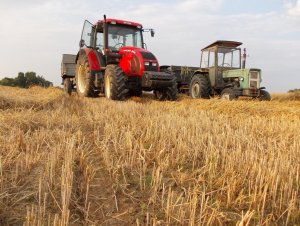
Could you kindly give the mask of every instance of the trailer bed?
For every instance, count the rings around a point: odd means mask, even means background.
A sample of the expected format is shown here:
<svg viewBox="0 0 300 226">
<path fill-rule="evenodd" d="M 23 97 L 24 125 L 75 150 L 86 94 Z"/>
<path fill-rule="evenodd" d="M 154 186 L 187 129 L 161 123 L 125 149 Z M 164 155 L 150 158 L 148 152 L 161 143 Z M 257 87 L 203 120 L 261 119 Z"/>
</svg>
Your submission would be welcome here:
<svg viewBox="0 0 300 226">
<path fill-rule="evenodd" d="M 70 77 L 70 78 L 75 77 L 76 69 L 76 55 L 70 54 L 63 54 L 62 58 L 61 67 L 61 75 L 63 78 Z"/>
</svg>

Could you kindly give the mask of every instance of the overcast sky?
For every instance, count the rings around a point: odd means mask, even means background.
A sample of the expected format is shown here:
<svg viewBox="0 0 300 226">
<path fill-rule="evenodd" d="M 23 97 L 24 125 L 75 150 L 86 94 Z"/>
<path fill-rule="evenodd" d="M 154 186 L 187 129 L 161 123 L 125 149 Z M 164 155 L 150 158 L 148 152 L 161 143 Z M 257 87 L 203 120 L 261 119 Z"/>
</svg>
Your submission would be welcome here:
<svg viewBox="0 0 300 226">
<path fill-rule="evenodd" d="M 155 38 L 151 38 L 149 33 L 145 33 L 145 40 L 149 50 L 155 54 L 161 65 L 168 64 L 192 66 L 199 66 L 200 56 L 200 49 L 217 40 L 233 40 L 243 42 L 249 56 L 246 67 L 262 68 L 263 72 L 263 85 L 272 92 L 283 92 L 295 88 L 300 88 L 300 0 L 171 0 L 159 0 L 145 1 L 131 0 L 127 1 L 115 0 L 92 0 L 88 1 L 78 0 L 0 0 L 0 39 L 1 43 L 0 64 L 0 78 L 6 77 L 14 77 L 20 72 L 34 71 L 58 85 L 61 83 L 60 72 L 61 57 L 63 53 L 77 54 L 78 46 L 84 19 L 89 19 L 92 23 L 101 18 L 104 13 L 108 17 L 129 20 L 142 23 L 145 28 L 154 28 L 156 32 Z"/>
</svg>

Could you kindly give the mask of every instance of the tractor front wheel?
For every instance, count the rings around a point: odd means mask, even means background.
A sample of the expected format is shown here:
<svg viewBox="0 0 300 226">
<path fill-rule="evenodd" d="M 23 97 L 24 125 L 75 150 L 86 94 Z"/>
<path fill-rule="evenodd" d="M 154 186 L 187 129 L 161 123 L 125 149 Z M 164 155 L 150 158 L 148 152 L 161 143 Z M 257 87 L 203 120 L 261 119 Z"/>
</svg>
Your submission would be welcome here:
<svg viewBox="0 0 300 226">
<path fill-rule="evenodd" d="M 210 83 L 208 79 L 205 75 L 201 74 L 196 74 L 192 79 L 190 84 L 189 91 L 189 95 L 193 98 L 200 98 L 209 99 L 210 97 Z"/>
<path fill-rule="evenodd" d="M 128 91 L 126 87 L 125 80 L 125 76 L 121 69 L 118 65 L 112 65 L 112 64 L 106 66 L 104 82 L 105 82 L 105 96 L 107 99 L 116 100 L 124 100 Z"/>
<path fill-rule="evenodd" d="M 270 101 L 271 100 L 271 96 L 270 93 L 264 90 L 260 90 L 259 100 L 262 101 Z"/>
<path fill-rule="evenodd" d="M 173 82 L 172 86 L 168 87 L 163 89 L 155 90 L 154 91 L 155 98 L 161 101 L 167 100 L 171 101 L 175 101 L 177 98 L 178 90 L 177 85 L 176 78 L 171 82 Z"/>
<path fill-rule="evenodd" d="M 237 99 L 237 97 L 233 89 L 229 88 L 224 88 L 226 89 L 222 90 L 221 95 L 221 99 L 223 100 L 227 100 L 231 101 Z"/>
</svg>

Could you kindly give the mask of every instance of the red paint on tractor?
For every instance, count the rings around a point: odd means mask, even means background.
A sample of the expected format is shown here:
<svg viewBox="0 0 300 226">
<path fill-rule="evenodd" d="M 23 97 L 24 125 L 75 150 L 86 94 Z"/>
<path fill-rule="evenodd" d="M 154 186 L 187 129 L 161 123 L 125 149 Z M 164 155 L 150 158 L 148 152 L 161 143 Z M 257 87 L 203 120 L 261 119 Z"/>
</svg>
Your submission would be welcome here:
<svg viewBox="0 0 300 226">
<path fill-rule="evenodd" d="M 142 27 L 142 24 L 130 21 L 123 20 L 110 18 L 108 18 L 107 17 L 106 22 L 110 23 L 114 23 L 133 26 L 139 27 Z M 98 20 L 96 24 L 98 23 L 102 23 L 105 21 L 103 20 Z"/>
<path fill-rule="evenodd" d="M 119 53 L 120 55 L 121 53 L 122 57 L 119 64 L 123 72 L 128 76 L 142 76 L 143 73 L 145 69 L 144 66 L 144 59 L 143 59 L 141 54 L 140 53 L 143 49 L 138 48 L 134 47 L 122 47 L 119 49 Z"/>
<path fill-rule="evenodd" d="M 156 65 L 155 67 L 158 72 L 160 71 L 159 66 L 159 64 L 157 60 L 152 53 L 149 52 L 144 49 L 135 47 L 121 47 L 119 50 L 119 54 L 123 56 L 120 60 L 119 65 L 124 73 L 128 76 L 142 76 L 144 71 L 150 70 L 145 66 L 145 62 L 151 63 L 155 63 Z M 151 56 L 147 60 L 147 54 Z M 153 71 L 153 67 L 152 66 L 151 71 Z"/>
<path fill-rule="evenodd" d="M 101 68 L 98 60 L 96 51 L 90 48 L 85 48 L 81 50 L 84 50 L 89 62 L 90 68 L 90 70 L 96 71 L 100 71 Z"/>
</svg>

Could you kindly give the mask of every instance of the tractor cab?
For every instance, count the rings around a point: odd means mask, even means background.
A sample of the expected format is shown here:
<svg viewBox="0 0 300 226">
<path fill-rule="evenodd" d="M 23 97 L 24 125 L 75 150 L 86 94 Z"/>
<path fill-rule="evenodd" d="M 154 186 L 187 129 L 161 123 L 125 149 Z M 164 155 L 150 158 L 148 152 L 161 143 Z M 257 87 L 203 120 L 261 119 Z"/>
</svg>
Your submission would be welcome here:
<svg viewBox="0 0 300 226">
<path fill-rule="evenodd" d="M 87 20 L 85 21 L 80 43 L 81 48 L 85 47 L 95 49 L 99 51 L 110 62 L 118 61 L 119 55 L 117 54 L 122 47 L 129 47 L 142 48 L 144 47 L 143 36 L 143 30 L 142 25 L 138 23 L 121 20 L 115 19 L 105 19 L 106 20 L 101 20 L 97 21 L 94 25 Z"/>
<path fill-rule="evenodd" d="M 224 71 L 237 69 L 241 69 L 241 49 L 237 48 L 243 43 L 232 41 L 217 41 L 202 49 L 201 60 L 200 65 L 201 69 L 207 70 L 209 72 L 211 85 L 217 89 L 221 89 L 225 86 L 223 76 Z"/>
</svg>

